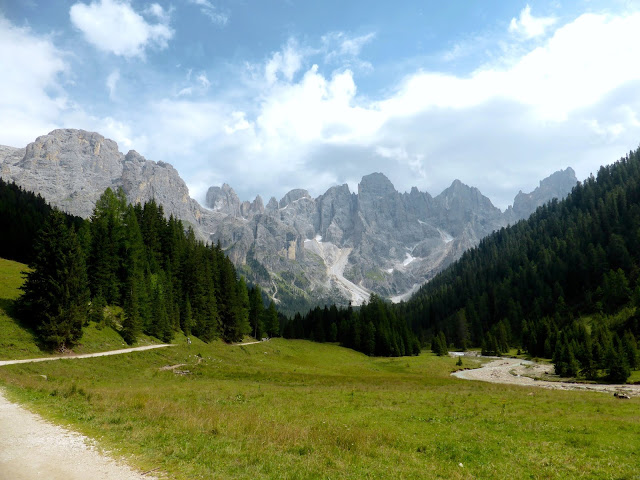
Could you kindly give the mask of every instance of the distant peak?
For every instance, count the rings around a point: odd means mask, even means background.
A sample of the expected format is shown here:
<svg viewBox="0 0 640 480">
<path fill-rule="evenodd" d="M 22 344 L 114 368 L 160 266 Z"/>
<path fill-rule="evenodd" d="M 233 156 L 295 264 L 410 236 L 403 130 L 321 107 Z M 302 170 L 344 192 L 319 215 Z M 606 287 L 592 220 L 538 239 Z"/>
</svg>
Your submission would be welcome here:
<svg viewBox="0 0 640 480">
<path fill-rule="evenodd" d="M 379 172 L 374 172 L 374 173 L 364 176 L 358 186 L 359 194 L 366 193 L 382 194 L 395 192 L 395 187 L 385 175 Z"/>
<path fill-rule="evenodd" d="M 461 192 L 468 192 L 478 190 L 474 187 L 471 187 L 465 184 L 458 179 L 455 179 L 450 186 L 441 193 L 441 195 L 446 195 L 450 193 Z"/>
<path fill-rule="evenodd" d="M 279 202 L 279 208 L 283 208 L 288 205 L 294 202 L 303 198 L 311 198 L 308 191 L 304 189 L 293 189 L 288 192 Z"/>
</svg>

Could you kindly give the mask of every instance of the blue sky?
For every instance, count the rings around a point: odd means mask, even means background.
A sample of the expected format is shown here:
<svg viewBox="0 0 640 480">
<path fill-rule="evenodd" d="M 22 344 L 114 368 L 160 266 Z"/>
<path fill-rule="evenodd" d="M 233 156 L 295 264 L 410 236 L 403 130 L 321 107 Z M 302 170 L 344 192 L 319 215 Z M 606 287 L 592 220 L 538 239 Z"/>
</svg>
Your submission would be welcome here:
<svg viewBox="0 0 640 480">
<path fill-rule="evenodd" d="M 354 191 L 361 176 L 378 170 L 386 174 L 401 192 L 415 186 L 436 195 L 457 178 L 478 188 L 498 206 L 505 209 L 519 190 L 531 191 L 544 176 L 572 165 L 581 180 L 640 144 L 640 63 L 636 57 L 640 38 L 640 3 L 636 1 L 407 1 L 399 2 L 263 0 L 174 0 L 170 1 L 84 0 L 64 1 L 0 0 L 0 144 L 21 147 L 55 128 L 79 128 L 96 131 L 117 141 L 122 152 L 134 149 L 149 159 L 173 163 L 199 201 L 210 185 L 230 184 L 242 199 L 281 197 L 291 188 L 307 188 L 315 197 L 334 184 L 348 183 Z"/>
</svg>

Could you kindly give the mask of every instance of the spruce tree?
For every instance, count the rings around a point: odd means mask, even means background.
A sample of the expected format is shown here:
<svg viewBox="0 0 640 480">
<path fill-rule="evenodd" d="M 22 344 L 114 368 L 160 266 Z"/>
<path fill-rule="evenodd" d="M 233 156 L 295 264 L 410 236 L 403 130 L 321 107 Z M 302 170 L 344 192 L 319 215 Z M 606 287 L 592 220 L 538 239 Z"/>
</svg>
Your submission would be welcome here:
<svg viewBox="0 0 640 480">
<path fill-rule="evenodd" d="M 277 310 L 276 311 L 275 302 L 271 301 L 268 308 L 265 312 L 265 318 L 264 322 L 265 326 L 265 331 L 269 337 L 275 337 L 279 336 L 279 332 L 280 328 Z"/>
<path fill-rule="evenodd" d="M 82 326 L 87 320 L 89 300 L 89 293 L 84 255 L 74 231 L 66 226 L 64 214 L 55 209 L 49 217 L 35 242 L 35 257 L 30 266 L 31 270 L 26 276 L 26 281 L 22 288 L 24 293 L 19 302 L 19 309 L 26 323 L 32 325 L 45 343 L 54 348 L 65 348 L 74 345 L 82 335 Z"/>
</svg>

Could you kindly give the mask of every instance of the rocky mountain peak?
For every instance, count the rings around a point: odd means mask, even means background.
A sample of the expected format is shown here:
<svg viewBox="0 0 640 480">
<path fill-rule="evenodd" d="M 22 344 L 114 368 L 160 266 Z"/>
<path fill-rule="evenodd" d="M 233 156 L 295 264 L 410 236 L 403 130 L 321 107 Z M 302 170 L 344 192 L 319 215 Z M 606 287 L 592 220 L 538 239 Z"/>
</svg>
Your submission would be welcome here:
<svg viewBox="0 0 640 480">
<path fill-rule="evenodd" d="M 456 206 L 463 205 L 468 208 L 475 209 L 489 208 L 490 209 L 496 209 L 488 198 L 483 195 L 476 187 L 470 187 L 457 179 L 452 182 L 451 186 L 446 189 L 434 199 L 445 208 L 452 208 Z"/>
<path fill-rule="evenodd" d="M 205 200 L 205 206 L 217 212 L 218 212 L 236 217 L 241 217 L 241 207 L 239 198 L 233 189 L 228 184 L 224 183 L 221 187 L 213 186 L 208 189 Z"/>
<path fill-rule="evenodd" d="M 290 204 L 303 198 L 312 199 L 307 190 L 303 189 L 293 189 L 286 194 L 279 202 L 279 208 L 284 208 Z"/>
<path fill-rule="evenodd" d="M 394 193 L 397 193 L 394 186 L 388 178 L 383 174 L 379 172 L 376 172 L 368 175 L 363 176 L 358 186 L 358 196 L 383 196 Z"/>
<path fill-rule="evenodd" d="M 146 159 L 136 151 L 135 150 L 131 150 L 125 155 L 124 160 L 128 162 L 136 162 L 141 163 L 146 161 Z"/>
<path fill-rule="evenodd" d="M 564 198 L 572 189 L 577 183 L 575 172 L 571 167 L 557 171 L 541 181 L 536 189 L 528 194 L 521 191 L 516 196 L 511 210 L 515 220 L 526 218 L 539 207 L 554 198 Z"/>
<path fill-rule="evenodd" d="M 271 197 L 265 208 L 265 211 L 269 211 L 273 212 L 278 210 L 279 206 L 277 199 L 275 197 Z"/>
</svg>

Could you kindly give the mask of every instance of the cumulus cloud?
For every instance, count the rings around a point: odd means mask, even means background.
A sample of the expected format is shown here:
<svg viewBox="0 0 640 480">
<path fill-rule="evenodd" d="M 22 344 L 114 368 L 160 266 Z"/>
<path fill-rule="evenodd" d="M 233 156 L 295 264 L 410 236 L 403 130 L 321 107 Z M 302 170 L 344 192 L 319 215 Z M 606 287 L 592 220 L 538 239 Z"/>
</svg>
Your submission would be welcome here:
<svg viewBox="0 0 640 480">
<path fill-rule="evenodd" d="M 640 66 L 635 60 L 634 46 L 640 42 L 640 14 L 617 16 L 586 14 L 556 29 L 543 43 L 518 56 L 504 57 L 483 65 L 467 75 L 455 75 L 433 71 L 417 71 L 408 76 L 382 99 L 359 98 L 355 75 L 349 68 L 323 74 L 318 66 L 304 67 L 310 50 L 291 41 L 265 61 L 265 86 L 253 95 L 262 99 L 257 106 L 244 111 L 237 124 L 232 115 L 225 120 L 226 145 L 211 154 L 213 170 L 222 157 L 241 158 L 252 165 L 261 165 L 260 173 L 236 171 L 225 162 L 227 182 L 256 191 L 273 192 L 273 185 L 290 185 L 294 182 L 319 194 L 331 184 L 322 185 L 329 177 L 338 182 L 350 181 L 374 170 L 385 171 L 401 191 L 415 185 L 436 194 L 457 178 L 477 187 L 503 209 L 519 189 L 532 190 L 541 178 L 571 164 L 582 178 L 603 162 L 610 161 L 636 143 L 640 135 L 638 120 L 640 96 Z"/>
<path fill-rule="evenodd" d="M 159 23 L 150 23 L 125 0 L 101 0 L 87 4 L 79 2 L 73 5 L 69 12 L 71 21 L 76 28 L 82 32 L 86 40 L 100 50 L 126 57 L 142 57 L 149 46 L 163 49 L 168 46 L 168 41 L 173 37 L 174 32 L 169 25 L 169 15 L 159 4 L 152 4 L 146 12 L 157 19 Z"/>
<path fill-rule="evenodd" d="M 227 24 L 230 18 L 229 14 L 221 11 L 208 0 L 188 0 L 193 4 L 200 6 L 200 9 L 203 14 L 210 18 L 213 23 L 218 25 L 223 26 Z"/>
<path fill-rule="evenodd" d="M 61 112 L 66 108 L 68 102 L 66 93 L 62 87 L 62 78 L 68 70 L 64 53 L 57 48 L 49 37 L 37 35 L 27 28 L 15 27 L 0 15 L 0 62 L 3 72 L 0 76 L 0 91 L 5 92 L 0 97 L 0 131 L 2 131 L 2 143 L 20 147 L 25 145 L 37 137 L 56 127 Z"/>
<path fill-rule="evenodd" d="M 293 77 L 299 70 L 302 64 L 303 54 L 298 48 L 297 44 L 294 40 L 290 40 L 286 46 L 282 51 L 278 51 L 272 54 L 271 58 L 266 63 L 264 69 L 264 74 L 266 79 L 269 84 L 275 83 L 280 75 L 287 81 L 292 81 Z"/>
<path fill-rule="evenodd" d="M 557 19 L 553 17 L 535 17 L 531 15 L 531 7 L 528 4 L 520 13 L 519 19 L 513 18 L 512 19 L 509 26 L 509 32 L 517 34 L 527 39 L 538 37 L 544 35 L 547 29 L 556 23 Z"/>
</svg>

